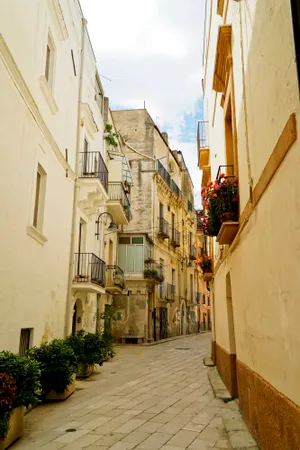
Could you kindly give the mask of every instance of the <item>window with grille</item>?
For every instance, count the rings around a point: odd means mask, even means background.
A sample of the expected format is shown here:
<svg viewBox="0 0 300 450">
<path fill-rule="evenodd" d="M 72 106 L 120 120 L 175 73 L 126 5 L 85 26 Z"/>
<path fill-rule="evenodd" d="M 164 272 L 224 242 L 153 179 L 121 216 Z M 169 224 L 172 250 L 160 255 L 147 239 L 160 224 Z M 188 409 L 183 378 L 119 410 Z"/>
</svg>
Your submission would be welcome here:
<svg viewBox="0 0 300 450">
<path fill-rule="evenodd" d="M 25 329 L 21 329 L 20 338 L 19 350 L 19 354 L 22 356 L 24 356 L 27 350 L 30 348 L 31 344 L 31 339 L 32 329 L 28 328 L 23 328 Z"/>
</svg>

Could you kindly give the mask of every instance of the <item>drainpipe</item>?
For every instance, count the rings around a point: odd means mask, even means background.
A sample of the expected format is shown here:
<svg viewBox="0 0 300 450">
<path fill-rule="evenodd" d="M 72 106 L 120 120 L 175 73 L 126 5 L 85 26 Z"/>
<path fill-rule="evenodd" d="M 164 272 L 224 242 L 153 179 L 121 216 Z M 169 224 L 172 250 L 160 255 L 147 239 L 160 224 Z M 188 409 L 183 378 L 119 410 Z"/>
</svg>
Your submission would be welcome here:
<svg viewBox="0 0 300 450">
<path fill-rule="evenodd" d="M 71 236 L 69 260 L 69 270 L 68 279 L 67 296 L 65 318 L 64 334 L 66 337 L 69 333 L 69 327 L 70 317 L 69 317 L 72 301 L 72 291 L 73 273 L 74 263 L 75 243 L 76 235 L 77 213 L 77 207 L 79 195 L 79 178 L 80 156 L 81 125 L 81 114 L 82 92 L 82 85 L 84 64 L 85 44 L 86 30 L 87 20 L 82 17 L 81 43 L 80 66 L 80 74 L 78 90 L 77 120 L 77 129 L 76 148 L 75 171 L 74 193 L 73 198 L 73 209 L 71 231 Z"/>
</svg>

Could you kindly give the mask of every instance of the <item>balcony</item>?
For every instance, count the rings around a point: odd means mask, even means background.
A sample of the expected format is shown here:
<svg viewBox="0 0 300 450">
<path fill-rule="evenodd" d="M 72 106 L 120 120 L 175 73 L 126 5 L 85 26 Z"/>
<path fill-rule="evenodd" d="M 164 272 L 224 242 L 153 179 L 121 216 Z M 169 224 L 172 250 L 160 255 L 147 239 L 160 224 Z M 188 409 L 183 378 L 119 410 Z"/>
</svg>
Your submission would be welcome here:
<svg viewBox="0 0 300 450">
<path fill-rule="evenodd" d="M 163 267 L 164 266 L 151 259 L 148 259 L 150 260 L 145 261 L 144 274 L 144 279 L 148 279 L 147 280 L 152 286 L 156 285 L 160 285 L 161 286 L 164 280 Z"/>
<path fill-rule="evenodd" d="M 174 193 L 181 199 L 182 199 L 182 193 L 175 181 L 171 179 L 171 177 L 167 170 L 166 170 L 159 160 L 157 162 L 158 164 L 157 169 L 158 173 L 165 181 L 169 186 Z"/>
<path fill-rule="evenodd" d="M 200 170 L 203 170 L 204 167 L 209 165 L 209 156 L 210 156 L 209 152 L 208 131 L 208 121 L 199 121 L 198 124 L 197 134 L 198 156 L 198 165 Z"/>
<path fill-rule="evenodd" d="M 193 212 L 194 209 L 193 206 L 192 202 L 188 200 L 188 210 L 189 212 Z"/>
<path fill-rule="evenodd" d="M 80 206 L 84 208 L 88 214 L 100 206 L 104 206 L 107 199 L 108 185 L 108 170 L 100 152 L 80 152 L 80 177 L 81 185 L 79 198 Z"/>
<path fill-rule="evenodd" d="M 172 179 L 170 185 L 170 186 L 173 192 L 181 199 L 182 199 L 182 193 L 181 191 L 177 185 Z"/>
<path fill-rule="evenodd" d="M 169 225 L 167 221 L 163 218 L 159 218 L 159 223 L 158 236 L 163 239 L 168 239 L 169 237 Z"/>
<path fill-rule="evenodd" d="M 107 206 L 108 212 L 110 212 L 114 218 L 116 223 L 122 225 L 128 224 L 132 217 L 130 209 L 130 202 L 127 194 L 124 188 L 123 183 L 119 182 L 108 182 L 108 195 L 109 197 L 107 202 Z"/>
<path fill-rule="evenodd" d="M 180 247 L 180 232 L 174 228 L 173 227 L 171 234 L 170 244 L 174 247 Z"/>
<path fill-rule="evenodd" d="M 218 168 L 217 175 L 216 179 L 219 181 L 221 177 L 221 176 L 225 176 L 228 178 L 235 178 L 234 167 L 234 165 L 220 165 Z"/>
<path fill-rule="evenodd" d="M 164 167 L 158 159 L 158 167 L 157 169 L 160 176 L 166 181 L 169 186 L 170 184 L 171 178 L 169 173 L 168 172 Z"/>
<path fill-rule="evenodd" d="M 72 288 L 78 291 L 82 291 L 92 293 L 104 293 L 106 266 L 105 262 L 103 261 L 93 253 L 75 253 L 74 255 L 73 284 Z"/>
<path fill-rule="evenodd" d="M 108 292 L 112 294 L 117 293 L 122 293 L 126 286 L 124 275 L 124 272 L 116 265 L 108 265 L 106 268 L 106 292 Z"/>
<path fill-rule="evenodd" d="M 190 245 L 189 254 L 190 259 L 192 260 L 196 260 L 196 247 L 194 245 Z"/>
<path fill-rule="evenodd" d="M 167 301 L 171 303 L 175 302 L 175 285 L 174 285 L 167 283 L 166 286 L 166 295 L 165 297 Z"/>
</svg>

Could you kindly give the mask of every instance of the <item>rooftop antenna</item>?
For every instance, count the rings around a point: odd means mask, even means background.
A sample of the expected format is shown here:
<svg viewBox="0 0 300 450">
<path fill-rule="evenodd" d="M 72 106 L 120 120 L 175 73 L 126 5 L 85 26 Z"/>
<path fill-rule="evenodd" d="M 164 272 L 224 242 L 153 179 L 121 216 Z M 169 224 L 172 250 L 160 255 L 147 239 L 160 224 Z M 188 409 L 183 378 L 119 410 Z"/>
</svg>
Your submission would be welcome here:
<svg viewBox="0 0 300 450">
<path fill-rule="evenodd" d="M 103 75 L 99 74 L 99 76 L 111 82 L 113 81 L 109 78 Z"/>
</svg>

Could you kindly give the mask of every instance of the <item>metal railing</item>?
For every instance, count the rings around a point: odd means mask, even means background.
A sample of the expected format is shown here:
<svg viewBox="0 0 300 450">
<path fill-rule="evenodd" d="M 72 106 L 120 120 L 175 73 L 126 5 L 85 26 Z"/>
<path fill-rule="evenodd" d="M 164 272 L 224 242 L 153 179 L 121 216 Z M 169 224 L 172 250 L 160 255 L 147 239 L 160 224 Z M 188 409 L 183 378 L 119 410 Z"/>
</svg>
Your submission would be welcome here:
<svg viewBox="0 0 300 450">
<path fill-rule="evenodd" d="M 190 245 L 190 259 L 195 260 L 196 260 L 196 247 L 194 245 Z"/>
<path fill-rule="evenodd" d="M 121 288 L 121 289 L 125 289 L 126 285 L 123 271 L 119 266 L 115 265 L 109 265 L 106 267 L 107 273 L 107 283 L 105 283 L 109 286 L 117 286 Z"/>
<path fill-rule="evenodd" d="M 179 247 L 180 245 L 180 239 L 181 235 L 179 231 L 175 228 L 172 228 L 171 237 L 171 244 L 174 246 Z"/>
<path fill-rule="evenodd" d="M 107 193 L 108 189 L 108 170 L 106 165 L 100 152 L 80 152 L 80 168 L 81 166 L 80 177 L 83 178 L 98 178 L 102 184 Z"/>
<path fill-rule="evenodd" d="M 178 186 L 173 179 L 172 181 L 171 179 L 170 186 L 171 188 L 174 193 L 181 199 L 182 199 L 182 193 Z"/>
<path fill-rule="evenodd" d="M 74 273 L 73 282 L 88 282 L 92 283 L 105 287 L 105 280 L 106 266 L 105 262 L 98 257 L 92 253 L 74 253 Z"/>
<path fill-rule="evenodd" d="M 130 221 L 131 219 L 130 202 L 123 185 L 121 182 L 109 182 L 108 185 L 108 192 L 109 200 L 112 201 L 119 201 L 123 207 L 123 208 L 128 220 Z"/>
<path fill-rule="evenodd" d="M 171 178 L 169 173 L 168 172 L 164 167 L 158 159 L 158 172 L 163 179 L 170 185 Z"/>
<path fill-rule="evenodd" d="M 200 292 L 196 292 L 195 294 L 196 304 L 200 304 L 201 298 L 201 293 Z"/>
<path fill-rule="evenodd" d="M 163 236 L 164 237 L 168 237 L 169 235 L 169 224 L 163 217 L 159 218 L 159 234 Z"/>
<path fill-rule="evenodd" d="M 234 165 L 220 165 L 218 168 L 217 175 L 216 179 L 219 180 L 223 174 L 227 177 L 231 178 L 235 178 L 234 169 Z"/>
<path fill-rule="evenodd" d="M 188 211 L 193 212 L 193 208 L 194 210 L 192 202 L 188 200 Z"/>
<path fill-rule="evenodd" d="M 198 149 L 207 148 L 209 148 L 208 131 L 208 121 L 199 121 L 198 124 L 197 133 L 197 137 Z"/>
<path fill-rule="evenodd" d="M 166 299 L 170 301 L 175 301 L 175 285 L 174 285 L 167 283 L 166 288 Z"/>
</svg>

